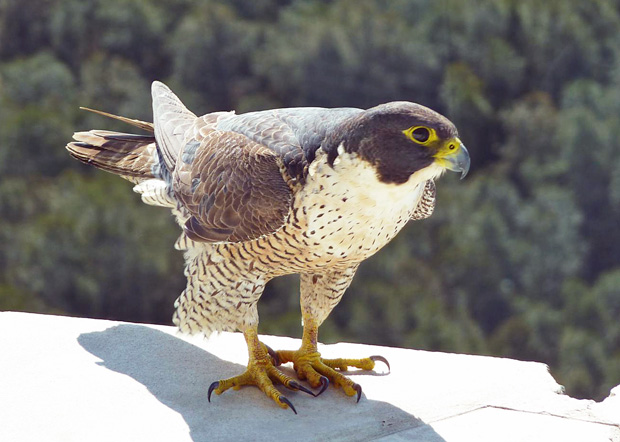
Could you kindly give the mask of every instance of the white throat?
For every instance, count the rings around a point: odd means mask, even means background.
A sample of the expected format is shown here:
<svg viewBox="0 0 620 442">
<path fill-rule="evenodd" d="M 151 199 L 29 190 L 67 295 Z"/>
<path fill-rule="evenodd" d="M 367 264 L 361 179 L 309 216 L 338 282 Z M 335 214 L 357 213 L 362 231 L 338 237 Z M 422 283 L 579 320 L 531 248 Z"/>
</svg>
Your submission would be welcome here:
<svg viewBox="0 0 620 442">
<path fill-rule="evenodd" d="M 436 165 L 432 165 L 413 174 L 408 181 L 402 184 L 380 182 L 376 169 L 369 163 L 360 159 L 356 153 L 347 153 L 339 146 L 339 154 L 331 168 L 327 161 L 327 154 L 321 150 L 317 151 L 317 156 L 309 168 L 306 184 L 296 197 L 296 204 L 305 208 L 306 214 L 307 235 L 320 241 L 321 247 L 337 255 L 350 257 L 353 255 L 362 259 L 374 253 L 390 241 L 409 220 L 421 197 L 427 180 L 436 178 L 442 174 L 444 169 Z"/>
</svg>

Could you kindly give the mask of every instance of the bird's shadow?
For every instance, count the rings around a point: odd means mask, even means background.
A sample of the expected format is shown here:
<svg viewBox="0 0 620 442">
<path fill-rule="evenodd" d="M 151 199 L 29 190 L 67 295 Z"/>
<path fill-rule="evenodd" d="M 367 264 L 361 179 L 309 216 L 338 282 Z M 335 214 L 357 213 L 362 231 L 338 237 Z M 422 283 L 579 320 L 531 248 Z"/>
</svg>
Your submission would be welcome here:
<svg viewBox="0 0 620 442">
<path fill-rule="evenodd" d="M 195 441 L 239 440 L 254 434 L 253 440 L 269 440 L 275 437 L 286 440 L 370 440 L 409 429 L 421 427 L 424 440 L 435 441 L 443 440 L 431 427 L 416 417 L 389 403 L 362 398 L 359 404 L 331 387 L 318 398 L 299 392 L 285 392 L 286 396 L 295 404 L 299 415 L 277 407 L 256 388 L 245 388 L 239 392 L 230 391 L 212 398 L 212 403 L 207 402 L 207 390 L 214 380 L 230 377 L 243 372 L 244 366 L 226 361 L 199 347 L 167 333 L 146 326 L 123 324 L 102 331 L 81 334 L 77 340 L 83 348 L 103 361 L 97 363 L 110 370 L 127 375 L 144 385 L 158 401 L 181 415 L 189 427 L 191 439 Z"/>
</svg>

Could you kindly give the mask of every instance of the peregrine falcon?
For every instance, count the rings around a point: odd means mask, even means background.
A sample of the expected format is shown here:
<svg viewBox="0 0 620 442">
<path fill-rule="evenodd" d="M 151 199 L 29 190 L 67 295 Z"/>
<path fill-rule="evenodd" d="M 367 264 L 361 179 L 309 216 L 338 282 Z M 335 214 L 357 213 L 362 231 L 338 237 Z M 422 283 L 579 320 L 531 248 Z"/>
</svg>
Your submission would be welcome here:
<svg viewBox="0 0 620 442">
<path fill-rule="evenodd" d="M 430 217 L 435 205 L 435 181 L 446 169 L 466 175 L 470 164 L 469 153 L 458 137 L 457 130 L 447 118 L 423 106 L 409 102 L 390 102 L 366 110 L 354 108 L 286 108 L 245 113 L 215 112 L 199 117 L 187 109 L 172 91 L 159 81 L 152 84 L 153 123 L 97 112 L 149 131 L 147 136 L 99 130 L 75 133 L 67 148 L 74 158 L 130 180 L 146 204 L 170 208 L 183 231 L 174 247 L 184 252 L 187 286 L 176 301 L 173 321 L 182 332 L 210 334 L 216 331 L 242 331 L 250 354 L 247 370 L 239 376 L 212 383 L 207 398 L 233 387 L 256 385 L 282 408 L 295 407 L 274 385 L 318 395 L 331 383 L 342 388 L 347 395 L 361 397 L 361 387 L 339 372 L 351 367 L 372 371 L 379 355 L 358 359 L 323 359 L 317 350 L 318 329 L 347 289 L 360 263 L 382 249 L 409 221 Z M 259 341 L 257 303 L 268 280 L 285 274 L 300 274 L 300 299 L 303 327 L 302 345 L 298 350 L 274 351 Z M 319 391 L 314 392 L 275 367 L 291 361 L 299 378 Z"/>
</svg>

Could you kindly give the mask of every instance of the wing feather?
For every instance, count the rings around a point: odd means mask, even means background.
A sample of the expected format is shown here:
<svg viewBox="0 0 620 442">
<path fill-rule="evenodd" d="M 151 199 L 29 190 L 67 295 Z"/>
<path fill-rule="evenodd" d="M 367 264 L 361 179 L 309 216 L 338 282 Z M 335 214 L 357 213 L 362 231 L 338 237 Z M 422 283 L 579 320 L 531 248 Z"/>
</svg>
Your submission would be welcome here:
<svg viewBox="0 0 620 442">
<path fill-rule="evenodd" d="M 433 180 L 428 180 L 425 184 L 422 196 L 415 209 L 411 216 L 412 221 L 425 219 L 430 217 L 434 211 L 436 200 L 436 189 L 435 184 Z"/>
<path fill-rule="evenodd" d="M 177 160 L 178 154 L 187 136 L 187 132 L 193 129 L 197 119 L 196 115 L 187 109 L 180 100 L 167 86 L 160 82 L 154 81 L 151 88 L 152 93 L 154 128 L 157 145 L 166 166 L 169 171 L 173 171 Z"/>
<path fill-rule="evenodd" d="M 327 134 L 338 126 L 344 121 L 360 113 L 362 109 L 350 108 L 338 108 L 334 109 L 318 108 L 288 108 L 265 111 L 260 111 L 231 116 L 218 120 L 216 128 L 221 131 L 229 131 L 244 135 L 253 141 L 270 149 L 280 157 L 290 177 L 303 181 L 307 166 L 314 160 L 316 151 L 321 145 Z"/>
<path fill-rule="evenodd" d="M 184 231 L 191 240 L 202 242 L 239 242 L 253 239 L 277 231 L 285 222 L 291 206 L 292 192 L 282 174 L 282 164 L 276 153 L 240 134 L 213 130 L 207 133 L 199 140 L 190 140 L 183 149 L 180 158 L 186 159 L 177 162 L 173 180 L 174 193 L 191 215 L 185 224 Z"/>
</svg>

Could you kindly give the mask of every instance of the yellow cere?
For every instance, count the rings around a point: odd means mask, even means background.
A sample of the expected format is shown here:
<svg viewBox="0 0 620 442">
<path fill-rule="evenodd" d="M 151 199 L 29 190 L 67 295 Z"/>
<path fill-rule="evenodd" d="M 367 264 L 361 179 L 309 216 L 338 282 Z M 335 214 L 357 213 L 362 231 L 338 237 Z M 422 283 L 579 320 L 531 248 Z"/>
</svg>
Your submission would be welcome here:
<svg viewBox="0 0 620 442">
<path fill-rule="evenodd" d="M 444 158 L 448 156 L 456 155 L 460 150 L 462 144 L 459 138 L 455 137 L 446 141 L 439 149 L 437 153 L 434 156 L 437 158 Z"/>
<path fill-rule="evenodd" d="M 455 137 L 446 141 L 439 149 L 434 156 L 436 159 L 436 163 L 443 167 L 447 166 L 445 158 L 455 156 L 460 152 L 462 144 L 459 138 Z"/>
</svg>

